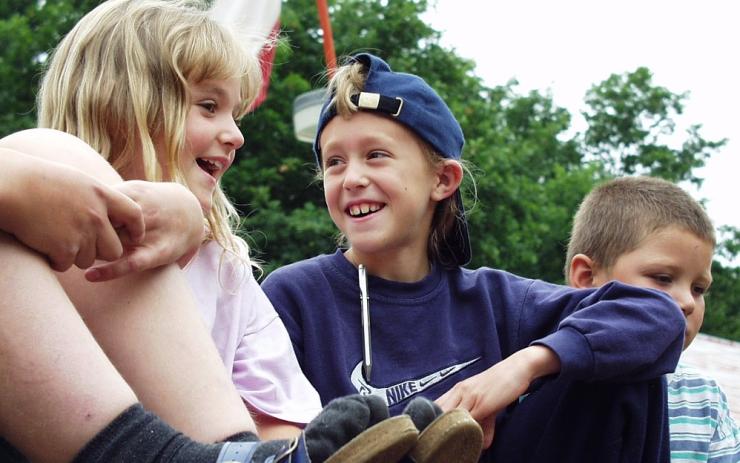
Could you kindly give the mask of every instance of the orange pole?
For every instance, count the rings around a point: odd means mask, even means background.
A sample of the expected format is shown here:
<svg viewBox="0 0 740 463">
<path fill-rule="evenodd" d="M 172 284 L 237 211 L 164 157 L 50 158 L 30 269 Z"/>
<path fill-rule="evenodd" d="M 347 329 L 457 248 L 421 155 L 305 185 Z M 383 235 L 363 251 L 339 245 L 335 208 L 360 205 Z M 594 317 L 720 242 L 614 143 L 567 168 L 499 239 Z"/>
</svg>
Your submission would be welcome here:
<svg viewBox="0 0 740 463">
<path fill-rule="evenodd" d="M 327 1 L 325 0 L 317 0 L 317 7 L 319 14 L 320 23 L 323 31 L 323 45 L 326 65 L 329 77 L 333 76 L 336 66 L 336 57 L 333 38 L 328 10 Z"/>
</svg>

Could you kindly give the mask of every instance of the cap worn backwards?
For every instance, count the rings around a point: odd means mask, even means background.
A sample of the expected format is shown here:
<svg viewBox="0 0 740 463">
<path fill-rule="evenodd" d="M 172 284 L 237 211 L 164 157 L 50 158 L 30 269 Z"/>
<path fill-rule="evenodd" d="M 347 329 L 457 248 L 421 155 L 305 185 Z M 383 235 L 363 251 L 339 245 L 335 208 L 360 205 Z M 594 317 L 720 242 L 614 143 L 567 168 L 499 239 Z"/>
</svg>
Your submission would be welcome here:
<svg viewBox="0 0 740 463">
<path fill-rule="evenodd" d="M 380 113 L 404 125 L 432 147 L 434 151 L 443 157 L 457 160 L 461 158 L 464 139 L 462 129 L 443 99 L 420 77 L 408 73 L 393 72 L 388 64 L 378 57 L 367 53 L 362 53 L 351 57 L 352 61 L 364 64 L 367 69 L 366 81 L 362 92 L 351 97 L 351 101 L 361 110 Z M 455 191 L 455 199 L 459 212 L 455 225 L 445 238 L 445 244 L 441 250 L 449 260 L 458 265 L 466 265 L 471 259 L 469 235 L 460 190 Z M 324 104 L 319 117 L 317 133 L 312 148 L 321 169 L 321 153 L 320 138 L 324 128 L 338 114 L 330 96 Z"/>
</svg>

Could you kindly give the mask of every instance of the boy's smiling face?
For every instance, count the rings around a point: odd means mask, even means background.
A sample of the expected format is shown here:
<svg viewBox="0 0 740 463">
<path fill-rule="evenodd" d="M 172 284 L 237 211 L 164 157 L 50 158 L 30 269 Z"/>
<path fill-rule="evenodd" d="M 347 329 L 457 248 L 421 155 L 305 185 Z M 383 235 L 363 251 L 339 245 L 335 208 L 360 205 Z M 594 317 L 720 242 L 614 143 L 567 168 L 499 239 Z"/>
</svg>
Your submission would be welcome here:
<svg viewBox="0 0 740 463">
<path fill-rule="evenodd" d="M 686 317 L 687 324 L 684 349 L 691 343 L 702 325 L 705 309 L 704 296 L 712 281 L 711 269 L 713 252 L 713 246 L 685 229 L 671 226 L 649 234 L 634 251 L 623 254 L 607 269 L 595 266 L 593 270 L 593 286 L 600 286 L 611 280 L 617 280 L 630 285 L 652 288 L 666 292 L 677 302 Z"/>
<path fill-rule="evenodd" d="M 347 119 L 336 117 L 329 122 L 321 134 L 322 166 L 325 197 L 329 212 L 335 224 L 347 237 L 355 254 L 379 257 L 384 254 L 389 257 L 426 255 L 431 223 L 437 199 L 434 191 L 438 180 L 433 167 L 416 136 L 404 126 L 386 117 L 359 111 Z"/>
</svg>

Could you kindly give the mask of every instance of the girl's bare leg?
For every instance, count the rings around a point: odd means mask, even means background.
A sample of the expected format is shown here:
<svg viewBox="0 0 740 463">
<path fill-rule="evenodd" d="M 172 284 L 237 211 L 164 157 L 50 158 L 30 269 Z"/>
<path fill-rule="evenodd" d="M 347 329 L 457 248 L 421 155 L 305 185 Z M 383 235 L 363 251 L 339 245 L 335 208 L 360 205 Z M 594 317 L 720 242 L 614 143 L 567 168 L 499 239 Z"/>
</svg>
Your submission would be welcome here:
<svg viewBox="0 0 740 463">
<path fill-rule="evenodd" d="M 32 461 L 69 461 L 99 431 L 137 399 L 95 341 L 44 259 L 5 233 L 0 232 L 0 295 L 0 418 L 0 433 Z"/>
<path fill-rule="evenodd" d="M 180 269 L 175 264 L 102 283 L 88 283 L 79 269 L 74 268 L 58 276 L 67 294 L 79 312 L 98 343 L 143 404 L 177 429 L 197 440 L 214 441 L 242 431 L 255 431 L 254 423 L 234 387 L 209 334 L 198 313 L 193 296 Z M 59 132 L 42 130 L 34 132 L 23 132 L 5 138 L 5 147 L 72 166 L 110 185 L 123 181 L 106 161 L 86 144 L 75 138 Z M 34 317 L 45 317 L 44 306 L 33 306 Z M 98 373 L 91 367 L 86 373 L 92 378 Z M 67 364 L 59 362 L 57 367 L 66 371 Z M 37 327 L 37 333 L 43 333 L 43 327 Z M 63 337 L 66 333 L 60 329 L 59 336 Z M 65 339 L 75 340 L 71 334 Z M 97 397 L 107 398 L 101 393 Z"/>
<path fill-rule="evenodd" d="M 252 420 L 234 387 L 206 328 L 197 312 L 193 297 L 180 269 L 175 266 L 167 266 L 103 283 L 90 283 L 84 280 L 81 271 L 74 269 L 64 273 L 60 279 L 70 297 L 103 350 L 134 390 L 144 406 L 153 411 L 168 423 L 196 440 L 215 441 L 245 430 L 255 430 Z"/>
</svg>

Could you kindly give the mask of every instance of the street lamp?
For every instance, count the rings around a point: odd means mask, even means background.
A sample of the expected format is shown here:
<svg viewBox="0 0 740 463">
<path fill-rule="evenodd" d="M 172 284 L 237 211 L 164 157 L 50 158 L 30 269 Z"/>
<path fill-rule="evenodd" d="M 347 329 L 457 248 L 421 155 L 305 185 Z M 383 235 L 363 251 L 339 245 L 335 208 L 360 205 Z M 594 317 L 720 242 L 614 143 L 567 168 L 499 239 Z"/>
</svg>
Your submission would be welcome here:
<svg viewBox="0 0 740 463">
<path fill-rule="evenodd" d="M 317 89 L 298 95 L 295 99 L 293 105 L 293 120 L 295 137 L 300 141 L 309 143 L 313 143 L 316 134 L 319 115 L 324 102 L 326 98 L 326 89 Z"/>
<path fill-rule="evenodd" d="M 299 141 L 312 143 L 316 133 L 318 120 L 321 108 L 327 96 L 325 89 L 309 91 L 300 95 L 294 100 L 293 109 L 294 134 Z M 323 32 L 323 45 L 325 61 L 329 77 L 333 76 L 336 66 L 336 56 L 334 47 L 333 38 L 327 4 L 327 0 L 317 0 L 317 7 L 319 15 L 320 24 Z"/>
</svg>

